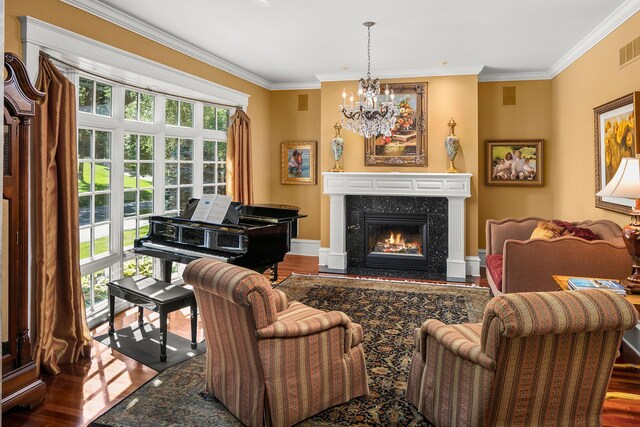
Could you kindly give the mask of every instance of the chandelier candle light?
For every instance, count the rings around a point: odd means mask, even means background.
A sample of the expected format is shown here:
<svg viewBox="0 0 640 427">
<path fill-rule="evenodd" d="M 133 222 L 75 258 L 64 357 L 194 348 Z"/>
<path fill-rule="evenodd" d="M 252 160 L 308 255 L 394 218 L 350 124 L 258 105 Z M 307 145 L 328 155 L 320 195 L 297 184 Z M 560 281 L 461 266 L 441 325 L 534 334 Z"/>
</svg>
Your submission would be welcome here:
<svg viewBox="0 0 640 427">
<path fill-rule="evenodd" d="M 376 24 L 372 22 L 366 22 L 362 24 L 367 27 L 368 35 L 368 62 L 367 77 L 359 79 L 358 100 L 354 102 L 354 95 L 350 95 L 348 104 L 346 90 L 342 91 L 343 104 L 339 106 L 343 115 L 342 124 L 346 129 L 368 138 L 374 137 L 379 135 L 390 136 L 399 111 L 397 106 L 394 102 L 394 95 L 387 85 L 385 89 L 385 99 L 381 102 L 377 101 L 380 94 L 380 83 L 378 78 L 372 80 L 370 70 L 370 57 L 371 27 Z"/>
</svg>

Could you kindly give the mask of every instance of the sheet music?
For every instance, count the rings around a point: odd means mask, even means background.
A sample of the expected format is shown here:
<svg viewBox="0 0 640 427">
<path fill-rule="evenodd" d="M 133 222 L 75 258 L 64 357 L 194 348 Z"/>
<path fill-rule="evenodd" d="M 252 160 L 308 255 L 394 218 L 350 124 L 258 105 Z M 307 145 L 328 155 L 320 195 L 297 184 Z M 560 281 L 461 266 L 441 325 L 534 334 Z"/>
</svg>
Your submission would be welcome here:
<svg viewBox="0 0 640 427">
<path fill-rule="evenodd" d="M 206 222 L 209 214 L 216 198 L 216 194 L 203 194 L 190 220 Z"/>
<path fill-rule="evenodd" d="M 225 217 L 231 203 L 231 196 L 211 194 L 203 194 L 191 218 L 192 220 L 197 221 L 221 224 Z"/>
<path fill-rule="evenodd" d="M 223 195 L 214 195 L 214 200 L 206 219 L 207 222 L 218 224 L 222 223 L 225 217 L 231 203 L 231 196 Z"/>
</svg>

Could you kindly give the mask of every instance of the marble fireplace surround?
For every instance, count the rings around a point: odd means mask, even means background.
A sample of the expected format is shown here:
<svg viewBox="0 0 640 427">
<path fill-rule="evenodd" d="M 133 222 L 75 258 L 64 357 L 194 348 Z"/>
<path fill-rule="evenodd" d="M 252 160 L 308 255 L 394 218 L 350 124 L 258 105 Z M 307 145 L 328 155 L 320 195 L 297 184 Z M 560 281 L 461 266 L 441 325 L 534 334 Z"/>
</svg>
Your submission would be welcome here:
<svg viewBox="0 0 640 427">
<path fill-rule="evenodd" d="M 428 197 L 445 197 L 448 201 L 448 240 L 447 277 L 453 279 L 465 279 L 467 270 L 465 255 L 465 199 L 471 197 L 470 188 L 471 174 L 463 173 L 456 174 L 436 173 L 402 173 L 390 172 L 386 173 L 352 172 L 323 172 L 324 194 L 330 195 L 330 248 L 320 248 L 319 257 L 319 266 L 321 271 L 334 272 L 346 272 L 347 264 L 346 241 L 346 221 L 345 196 L 350 195 Z"/>
</svg>

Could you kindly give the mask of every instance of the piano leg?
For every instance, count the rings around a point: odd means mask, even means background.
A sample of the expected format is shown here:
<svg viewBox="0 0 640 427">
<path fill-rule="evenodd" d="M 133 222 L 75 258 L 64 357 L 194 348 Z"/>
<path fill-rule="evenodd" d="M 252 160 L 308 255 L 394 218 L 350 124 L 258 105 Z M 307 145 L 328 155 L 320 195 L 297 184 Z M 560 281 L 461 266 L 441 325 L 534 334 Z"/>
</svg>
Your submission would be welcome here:
<svg viewBox="0 0 640 427">
<path fill-rule="evenodd" d="M 159 311 L 160 325 L 160 362 L 166 362 L 167 357 L 166 353 L 167 337 L 167 313 L 163 307 L 160 307 Z"/>
<path fill-rule="evenodd" d="M 171 281 L 172 261 L 162 259 L 160 260 L 161 272 L 161 280 L 168 283 L 171 283 Z"/>
<path fill-rule="evenodd" d="M 138 322 L 140 327 L 142 327 L 144 318 L 144 308 L 141 306 L 139 306 L 138 309 Z"/>
<path fill-rule="evenodd" d="M 194 298 L 194 300 L 191 306 L 191 334 L 192 338 L 191 343 L 191 348 L 196 350 L 197 346 L 197 312 L 198 312 L 196 303 Z"/>
<path fill-rule="evenodd" d="M 109 335 L 113 335 L 115 331 L 114 327 L 115 305 L 115 296 L 111 293 L 111 289 L 109 287 L 108 291 L 109 299 L 109 324 L 108 331 Z"/>
<path fill-rule="evenodd" d="M 273 285 L 277 284 L 278 274 L 278 263 L 274 263 L 271 267 L 270 278 L 271 284 Z"/>
</svg>

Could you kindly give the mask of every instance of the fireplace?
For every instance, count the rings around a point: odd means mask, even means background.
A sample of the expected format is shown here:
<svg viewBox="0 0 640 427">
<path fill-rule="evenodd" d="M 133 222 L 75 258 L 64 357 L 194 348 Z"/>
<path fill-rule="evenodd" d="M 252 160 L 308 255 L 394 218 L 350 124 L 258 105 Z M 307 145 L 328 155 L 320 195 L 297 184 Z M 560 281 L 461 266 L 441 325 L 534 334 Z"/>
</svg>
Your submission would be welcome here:
<svg viewBox="0 0 640 427">
<path fill-rule="evenodd" d="M 364 240 L 365 248 L 365 267 L 372 267 L 427 270 L 427 235 L 428 219 L 426 215 L 407 215 L 373 214 L 365 213 L 364 217 L 365 227 L 365 236 Z"/>
<path fill-rule="evenodd" d="M 323 172 L 323 193 L 330 197 L 329 210 L 329 247 L 322 247 L 319 252 L 319 271 L 371 275 L 369 271 L 358 272 L 357 269 L 364 269 L 364 227 L 363 212 L 401 214 L 416 214 L 425 213 L 429 215 L 428 234 L 427 262 L 429 266 L 427 271 L 416 271 L 421 278 L 440 275 L 449 280 L 465 280 L 468 271 L 479 276 L 479 257 L 469 258 L 469 265 L 465 257 L 465 199 L 471 197 L 471 173 L 363 172 Z M 386 268 L 377 268 L 374 275 L 387 273 Z M 413 200 L 410 205 L 406 205 L 405 199 Z M 390 277 L 399 277 L 388 271 Z M 400 270 L 409 274 L 411 270 Z"/>
<path fill-rule="evenodd" d="M 446 278 L 448 246 L 448 235 L 447 228 L 448 206 L 446 198 L 430 197 L 413 197 L 407 196 L 397 197 L 375 196 L 346 196 L 345 211 L 346 222 L 345 226 L 347 261 L 347 273 L 352 274 L 398 277 L 408 277 L 442 279 Z"/>
</svg>

